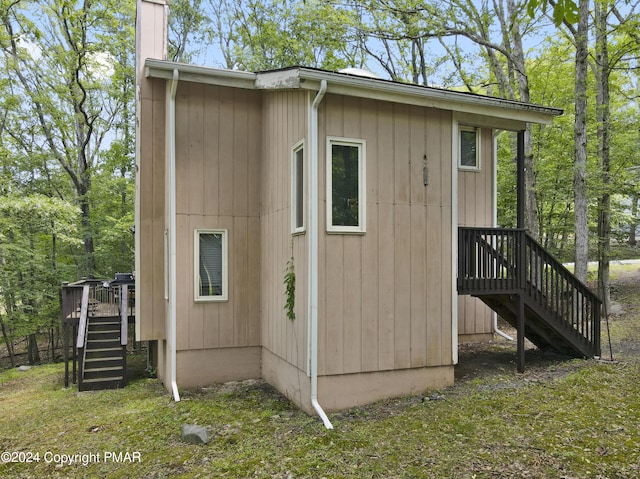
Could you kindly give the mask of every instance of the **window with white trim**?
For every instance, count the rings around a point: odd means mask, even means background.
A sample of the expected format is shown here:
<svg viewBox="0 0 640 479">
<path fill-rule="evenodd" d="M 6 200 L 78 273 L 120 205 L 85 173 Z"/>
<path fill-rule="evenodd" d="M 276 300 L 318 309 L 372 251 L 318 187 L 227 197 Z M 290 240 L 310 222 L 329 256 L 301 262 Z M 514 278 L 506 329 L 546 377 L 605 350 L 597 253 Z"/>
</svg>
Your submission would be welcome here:
<svg viewBox="0 0 640 479">
<path fill-rule="evenodd" d="M 226 301 L 228 297 L 228 231 L 221 229 L 197 229 L 194 236 L 195 276 L 194 280 L 195 288 L 195 301 Z"/>
<path fill-rule="evenodd" d="M 358 140 L 329 137 L 327 143 L 327 232 L 360 233 L 365 232 L 366 206 L 365 194 L 366 188 L 365 160 L 366 154 L 366 140 Z"/>
<path fill-rule="evenodd" d="M 291 215 L 292 233 L 298 233 L 305 231 L 304 218 L 305 195 L 304 180 L 304 144 L 301 142 L 292 148 L 291 171 Z"/>
<path fill-rule="evenodd" d="M 464 126 L 459 126 L 459 150 L 458 154 L 459 158 L 458 165 L 460 169 L 473 170 L 480 170 L 480 158 L 479 154 L 480 150 L 480 137 L 479 130 L 476 128 Z"/>
</svg>

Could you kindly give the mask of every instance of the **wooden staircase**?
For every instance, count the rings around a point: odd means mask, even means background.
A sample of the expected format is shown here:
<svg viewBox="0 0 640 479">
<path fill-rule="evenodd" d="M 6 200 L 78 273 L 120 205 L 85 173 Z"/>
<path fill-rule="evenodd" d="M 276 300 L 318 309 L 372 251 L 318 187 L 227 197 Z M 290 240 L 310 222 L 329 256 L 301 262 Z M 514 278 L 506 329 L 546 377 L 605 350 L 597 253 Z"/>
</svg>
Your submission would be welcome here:
<svg viewBox="0 0 640 479">
<path fill-rule="evenodd" d="M 125 351 L 121 344 L 121 326 L 119 317 L 89 317 L 84 349 L 84 357 L 81 363 L 81 372 L 79 384 L 79 390 L 111 389 L 124 387 L 126 374 L 126 360 Z"/>
<path fill-rule="evenodd" d="M 73 350 L 73 382 L 77 382 L 79 391 L 121 388 L 126 385 L 126 354 L 128 335 L 128 326 L 133 309 L 134 289 L 130 287 L 132 283 L 132 275 L 122 274 L 113 281 L 91 280 L 83 280 L 73 284 L 65 283 L 62 290 L 62 310 L 65 329 L 65 388 L 69 383 L 69 362 L 68 345 L 71 329 L 75 338 Z"/>
<path fill-rule="evenodd" d="M 524 370 L 524 337 L 528 339 L 541 349 L 551 348 L 563 354 L 576 357 L 591 357 L 600 355 L 600 320 L 601 300 L 530 236 L 523 230 L 491 228 L 459 228 L 458 247 L 458 293 L 478 297 L 518 330 L 519 370 Z"/>
</svg>

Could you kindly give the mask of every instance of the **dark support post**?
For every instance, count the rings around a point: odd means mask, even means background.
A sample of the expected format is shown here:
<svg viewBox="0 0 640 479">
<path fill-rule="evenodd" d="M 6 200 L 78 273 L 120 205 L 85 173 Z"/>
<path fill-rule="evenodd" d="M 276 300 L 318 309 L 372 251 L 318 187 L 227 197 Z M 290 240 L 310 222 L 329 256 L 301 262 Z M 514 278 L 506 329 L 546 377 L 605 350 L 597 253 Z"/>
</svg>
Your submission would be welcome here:
<svg viewBox="0 0 640 479">
<path fill-rule="evenodd" d="M 69 328 L 68 322 L 66 316 L 66 310 L 65 305 L 68 300 L 67 291 L 67 287 L 68 283 L 63 282 L 60 292 L 61 317 L 63 324 L 63 355 L 65 366 L 65 377 L 64 382 L 65 388 L 69 388 L 69 353 L 68 349 L 69 345 L 69 341 L 68 336 L 69 332 L 68 328 Z"/>
<path fill-rule="evenodd" d="M 65 378 L 64 382 L 65 388 L 69 388 L 69 340 L 68 336 L 69 332 L 69 326 L 67 321 L 63 317 L 63 344 L 64 352 L 65 374 Z"/>
<path fill-rule="evenodd" d="M 524 293 L 521 292 L 518 296 L 518 304 L 517 327 L 517 369 L 519 373 L 523 373 L 525 369 L 525 302 Z"/>
<path fill-rule="evenodd" d="M 72 331 L 73 331 L 72 340 L 72 345 L 73 371 L 73 375 L 72 380 L 75 385 L 77 382 L 77 353 L 76 344 L 77 332 L 77 328 L 74 323 L 74 325 Z"/>
<path fill-rule="evenodd" d="M 524 130 L 517 132 L 517 223 L 516 227 L 519 229 L 525 229 L 525 163 L 524 138 Z"/>
<path fill-rule="evenodd" d="M 517 368 L 518 372 L 523 373 L 525 368 L 525 306 L 524 287 L 526 279 L 525 270 L 525 234 L 521 231 L 517 233 L 518 242 L 517 258 L 518 270 L 518 287 L 521 291 L 518 295 L 517 336 Z M 517 131 L 517 229 L 525 230 L 525 171 L 524 130 Z"/>
</svg>

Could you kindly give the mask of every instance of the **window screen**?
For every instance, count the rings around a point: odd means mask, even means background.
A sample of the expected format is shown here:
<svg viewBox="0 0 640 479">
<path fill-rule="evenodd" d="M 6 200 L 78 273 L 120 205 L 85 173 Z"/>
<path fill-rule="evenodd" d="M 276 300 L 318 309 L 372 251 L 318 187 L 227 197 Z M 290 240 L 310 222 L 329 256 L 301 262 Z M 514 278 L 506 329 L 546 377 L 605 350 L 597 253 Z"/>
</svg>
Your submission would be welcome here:
<svg viewBox="0 0 640 479">
<path fill-rule="evenodd" d="M 220 298 L 226 296 L 224 276 L 224 249 L 225 233 L 221 231 L 219 232 L 198 232 L 197 236 L 198 246 L 198 272 L 197 297 L 201 299 L 212 299 L 218 297 Z"/>
</svg>

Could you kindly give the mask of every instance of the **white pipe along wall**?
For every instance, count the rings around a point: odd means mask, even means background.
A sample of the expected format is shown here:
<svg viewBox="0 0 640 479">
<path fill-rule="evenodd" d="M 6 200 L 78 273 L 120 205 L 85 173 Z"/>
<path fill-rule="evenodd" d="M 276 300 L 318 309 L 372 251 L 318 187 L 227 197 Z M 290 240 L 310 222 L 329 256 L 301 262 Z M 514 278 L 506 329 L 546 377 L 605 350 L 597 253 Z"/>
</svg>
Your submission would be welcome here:
<svg viewBox="0 0 640 479">
<path fill-rule="evenodd" d="M 177 359 L 176 344 L 176 327 L 177 307 L 176 303 L 177 293 L 177 277 L 176 268 L 177 262 L 176 213 L 176 150 L 175 127 L 175 100 L 179 77 L 179 73 L 178 69 L 174 69 L 170 86 L 168 134 L 169 134 L 169 173 L 169 247 L 170 251 L 169 272 L 170 287 L 169 296 L 169 342 L 170 380 L 172 390 L 175 402 L 179 402 L 180 398 L 177 385 L 176 363 Z"/>
<path fill-rule="evenodd" d="M 322 420 L 326 429 L 333 429 L 333 426 L 317 399 L 318 379 L 318 275 L 319 209 L 318 174 L 319 170 L 318 147 L 318 109 L 327 89 L 327 82 L 323 78 L 319 89 L 311 105 L 309 126 L 310 160 L 309 176 L 310 190 L 309 231 L 309 275 L 308 279 L 309 287 L 309 328 L 310 332 L 309 341 L 310 372 L 311 378 L 311 404 Z"/>
</svg>

